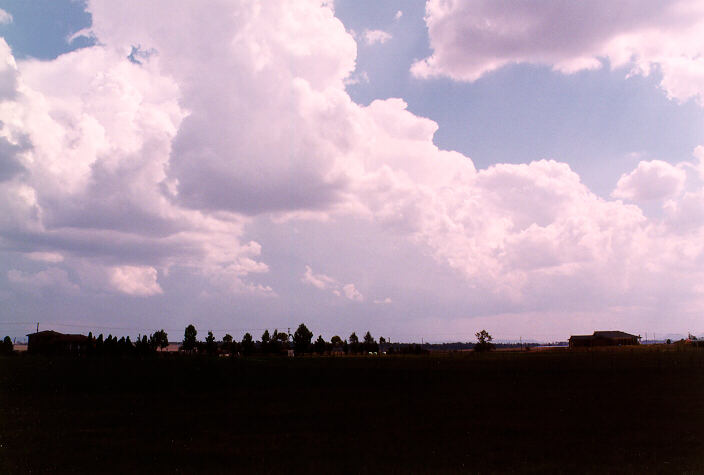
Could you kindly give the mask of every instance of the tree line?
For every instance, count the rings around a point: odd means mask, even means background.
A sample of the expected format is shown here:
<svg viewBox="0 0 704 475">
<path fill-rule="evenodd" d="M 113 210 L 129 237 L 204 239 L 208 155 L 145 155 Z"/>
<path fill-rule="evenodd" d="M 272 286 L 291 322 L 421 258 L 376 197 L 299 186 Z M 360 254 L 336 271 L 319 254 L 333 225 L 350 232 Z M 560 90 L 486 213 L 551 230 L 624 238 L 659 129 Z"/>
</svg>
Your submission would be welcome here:
<svg viewBox="0 0 704 475">
<path fill-rule="evenodd" d="M 104 339 L 102 332 L 98 337 L 94 337 L 91 331 L 89 332 L 88 339 L 88 344 L 85 352 L 89 355 L 99 355 L 122 356 L 129 355 L 142 356 L 152 354 L 167 347 L 169 343 L 167 333 L 162 329 L 150 335 L 139 335 L 133 342 L 129 336 L 119 338 L 110 334 Z"/>
<path fill-rule="evenodd" d="M 239 342 L 229 333 L 217 342 L 212 331 L 208 331 L 205 339 L 200 341 L 195 327 L 192 323 L 186 327 L 179 349 L 184 352 L 194 354 L 245 356 L 256 354 L 267 355 L 287 354 L 291 351 L 298 355 L 307 354 L 329 355 L 336 354 L 378 354 L 381 346 L 387 354 L 427 354 L 429 350 L 418 344 L 392 344 L 383 336 L 376 340 L 368 330 L 361 340 L 354 331 L 346 340 L 335 334 L 328 342 L 321 335 L 313 342 L 313 333 L 302 322 L 291 336 L 288 332 L 280 332 L 276 328 L 271 334 L 267 328 L 257 341 L 248 331 Z M 97 338 L 89 331 L 86 347 L 83 352 L 88 355 L 108 355 L 117 356 L 130 355 L 141 356 L 154 354 L 167 348 L 169 344 L 167 331 L 162 329 L 150 335 L 138 335 L 134 341 L 128 336 L 117 337 L 110 334 L 105 338 L 101 332 Z M 474 351 L 489 351 L 495 348 L 491 342 L 492 338 L 486 330 L 476 333 L 478 343 L 474 345 Z M 13 345 L 11 339 L 7 336 L 0 343 L 0 354 L 13 354 Z"/>
<path fill-rule="evenodd" d="M 180 349 L 187 352 L 192 352 L 212 354 L 249 355 L 256 354 L 273 355 L 287 353 L 291 350 L 296 354 L 333 354 L 337 353 L 350 354 L 359 354 L 378 353 L 380 344 L 384 345 L 387 341 L 384 337 L 380 337 L 378 343 L 368 330 L 361 341 L 354 331 L 346 340 L 335 334 L 328 342 L 321 335 L 313 342 L 314 333 L 309 330 L 302 322 L 292 335 L 286 332 L 280 332 L 276 328 L 271 334 L 267 328 L 256 342 L 253 336 L 248 332 L 244 334 L 241 341 L 236 341 L 231 334 L 226 334 L 220 342 L 216 342 L 212 332 L 208 331 L 205 341 L 198 341 L 197 336 L 197 331 L 194 325 L 188 325 L 184 332 L 184 336 Z"/>
</svg>

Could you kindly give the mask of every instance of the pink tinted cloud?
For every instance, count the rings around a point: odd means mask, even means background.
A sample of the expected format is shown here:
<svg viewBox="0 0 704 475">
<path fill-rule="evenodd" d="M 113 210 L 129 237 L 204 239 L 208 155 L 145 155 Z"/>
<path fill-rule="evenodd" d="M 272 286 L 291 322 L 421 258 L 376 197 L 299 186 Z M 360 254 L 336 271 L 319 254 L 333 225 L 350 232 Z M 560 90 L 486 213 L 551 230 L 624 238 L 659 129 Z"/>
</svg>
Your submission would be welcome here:
<svg viewBox="0 0 704 475">
<path fill-rule="evenodd" d="M 77 269 L 83 287 L 147 296 L 166 292 L 159 283 L 173 266 L 190 270 L 216 289 L 271 295 L 277 290 L 251 279 L 270 270 L 259 243 L 245 239 L 248 224 L 273 217 L 286 226 L 313 217 L 332 227 L 336 220 L 365 220 L 414 243 L 448 269 L 469 291 L 516 313 L 545 311 L 546 319 L 570 319 L 575 308 L 593 316 L 602 310 L 606 322 L 613 308 L 655 308 L 675 296 L 695 309 L 703 307 L 696 283 L 702 279 L 701 225 L 684 232 L 673 224 L 648 217 L 639 206 L 596 196 L 567 164 L 552 160 L 496 165 L 478 171 L 468 156 L 440 149 L 432 142 L 438 124 L 410 112 L 400 97 L 374 101 L 365 107 L 354 103 L 344 90 L 354 66 L 357 45 L 330 9 L 315 2 L 215 3 L 208 10 L 192 3 L 90 2 L 98 44 L 46 62 L 25 61 L 6 69 L 16 81 L 0 107 L 1 137 L 17 147 L 25 136 L 32 146 L 19 155 L 28 172 L 0 183 L 4 214 L 0 215 L 0 232 L 13 246 L 41 243 L 43 252 L 67 255 L 63 265 Z M 468 20 L 473 7 L 482 6 L 477 28 L 508 35 L 509 47 L 516 30 L 529 40 L 551 16 L 540 7 L 522 17 L 513 11 L 499 16 L 501 3 L 429 3 L 429 16 L 457 13 L 456 19 L 446 17 L 448 34 Z M 548 51 L 541 57 L 563 70 L 590 66 L 587 51 L 622 27 L 624 12 L 595 32 L 585 24 L 565 50 L 552 51 L 560 33 L 538 45 Z M 621 190 L 634 194 L 675 177 L 655 194 L 675 200 L 672 208 L 685 209 L 689 202 L 675 193 L 682 183 L 676 172 L 658 164 L 654 181 L 637 181 L 638 170 Z M 499 66 L 480 54 L 465 65 L 465 51 L 451 41 L 435 50 L 439 56 L 447 46 L 452 61 L 434 60 L 468 78 Z M 359 288 L 306 268 L 302 278 L 307 284 L 363 302 Z M 153 53 L 138 66 L 125 58 L 134 43 Z M 649 15 L 635 15 L 633 29 L 649 23 Z M 155 29 L 152 12 L 168 11 Z M 8 50 L 2 58 L 8 66 L 15 63 Z M 521 61 L 532 56 L 530 40 Z M 666 8 L 647 3 L 647 12 Z M 404 288 L 404 275 L 398 274 L 398 288 Z M 681 18 L 667 9 L 666 18 Z"/>
<path fill-rule="evenodd" d="M 704 3 L 700 0 L 682 0 L 667 2 L 648 0 L 569 2 L 546 1 L 542 2 L 498 0 L 428 0 L 426 6 L 426 22 L 428 26 L 432 55 L 415 63 L 412 67 L 413 74 L 419 77 L 448 76 L 456 80 L 473 81 L 487 73 L 508 65 L 522 63 L 541 64 L 567 74 L 582 70 L 602 68 L 606 59 L 612 68 L 628 66 L 633 74 L 647 75 L 656 68 L 662 75 L 661 85 L 670 97 L 680 100 L 692 98 L 704 101 L 704 69 L 702 31 L 704 24 Z"/>
<path fill-rule="evenodd" d="M 635 170 L 620 177 L 612 196 L 633 201 L 645 201 L 662 200 L 676 196 L 682 192 L 687 178 L 686 173 L 683 169 L 662 161 L 655 160 L 651 161 L 641 161 Z"/>
</svg>

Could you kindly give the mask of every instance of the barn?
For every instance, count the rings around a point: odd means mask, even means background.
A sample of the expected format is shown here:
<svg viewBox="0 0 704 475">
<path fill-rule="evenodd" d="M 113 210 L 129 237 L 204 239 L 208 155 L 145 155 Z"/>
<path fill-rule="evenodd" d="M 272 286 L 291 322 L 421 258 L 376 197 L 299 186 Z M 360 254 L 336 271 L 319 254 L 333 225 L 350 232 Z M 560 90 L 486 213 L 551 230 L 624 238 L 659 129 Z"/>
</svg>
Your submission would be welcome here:
<svg viewBox="0 0 704 475">
<path fill-rule="evenodd" d="M 87 336 L 79 334 L 64 334 L 50 330 L 27 334 L 28 340 L 28 344 L 27 349 L 28 353 L 47 354 L 83 354 L 87 351 L 90 341 Z"/>
<path fill-rule="evenodd" d="M 570 337 L 569 342 L 570 348 L 585 347 L 622 346 L 627 345 L 638 345 L 641 337 L 620 331 L 596 331 L 591 335 L 574 335 Z"/>
</svg>

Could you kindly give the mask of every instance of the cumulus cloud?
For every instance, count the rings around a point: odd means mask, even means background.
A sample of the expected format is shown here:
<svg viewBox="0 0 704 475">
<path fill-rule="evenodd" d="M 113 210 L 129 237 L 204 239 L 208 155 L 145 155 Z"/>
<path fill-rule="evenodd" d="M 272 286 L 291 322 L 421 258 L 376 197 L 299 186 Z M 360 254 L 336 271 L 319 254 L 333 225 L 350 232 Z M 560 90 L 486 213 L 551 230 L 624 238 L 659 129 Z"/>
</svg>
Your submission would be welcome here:
<svg viewBox="0 0 704 475">
<path fill-rule="evenodd" d="M 363 295 L 358 291 L 353 283 L 349 283 L 344 285 L 340 284 L 336 279 L 324 274 L 315 274 L 310 266 L 306 266 L 306 269 L 301 279 L 302 282 L 315 287 L 320 290 L 328 290 L 335 295 L 340 297 L 344 297 L 350 300 L 357 301 L 363 301 L 364 299 Z"/>
<path fill-rule="evenodd" d="M 232 211 L 252 215 L 269 211 L 284 211 L 326 207 L 336 200 L 346 185 L 345 175 L 339 170 L 334 129 L 317 127 L 320 120 L 338 121 L 350 99 L 344 92 L 344 80 L 354 69 L 356 43 L 333 13 L 332 8 L 311 2 L 220 3 L 207 9 L 190 7 L 174 10 L 168 0 L 147 4 L 138 1 L 117 3 L 97 0 L 89 3 L 93 18 L 93 31 L 99 39 L 128 54 L 134 44 L 139 44 L 142 50 L 154 50 L 153 62 L 179 85 L 179 104 L 190 113 L 180 127 L 173 143 L 167 171 L 172 200 L 184 206 L 196 209 Z M 169 19 L 157 29 L 153 28 L 152 13 L 160 10 L 169 11 Z M 208 25 L 208 34 L 202 34 L 202 25 Z"/>
<path fill-rule="evenodd" d="M 613 197 L 637 201 L 644 201 L 661 200 L 678 195 L 683 190 L 686 179 L 686 172 L 682 169 L 662 161 L 655 160 L 651 161 L 641 161 L 636 169 L 629 173 L 621 176 L 613 193 Z"/>
<path fill-rule="evenodd" d="M 325 290 L 331 288 L 336 287 L 337 283 L 335 279 L 324 274 L 315 274 L 310 266 L 306 266 L 305 272 L 301 280 L 305 283 L 309 284 L 321 290 Z"/>
<path fill-rule="evenodd" d="M 683 179 L 677 167 L 649 162 L 625 177 L 617 192 L 638 199 L 649 194 L 668 201 L 668 220 L 650 219 L 637 205 L 601 198 L 589 190 L 567 164 L 546 160 L 476 169 L 470 157 L 440 149 L 432 142 L 437 123 L 409 112 L 402 98 L 379 99 L 364 107 L 353 102 L 344 89 L 355 64 L 356 43 L 328 6 L 313 2 L 217 2 L 205 9 L 187 2 L 175 10 L 171 1 L 93 1 L 89 3 L 97 45 L 60 56 L 55 61 L 15 61 L 3 41 L 0 47 L 0 102 L 0 136 L 21 168 L 0 181 L 0 234 L 5 249 L 24 254 L 39 252 L 63 257 L 62 265 L 77 274 L 82 288 L 146 297 L 165 293 L 160 283 L 174 267 L 200 276 L 215 289 L 270 295 L 276 290 L 253 279 L 268 272 L 260 243 L 245 238 L 249 222 L 272 217 L 286 223 L 314 216 L 334 227 L 334 219 L 368 220 L 393 235 L 409 239 L 456 275 L 472 294 L 496 302 L 506 313 L 549 309 L 567 319 L 575 307 L 595 313 L 601 308 L 632 307 L 646 295 L 652 308 L 672 298 L 702 309 L 702 299 L 693 283 L 701 281 L 704 251 L 702 226 L 680 227 L 676 217 L 698 204 L 699 191 L 682 194 Z M 415 68 L 419 74 L 452 74 L 467 80 L 513 61 L 546 62 L 565 72 L 597 64 L 591 60 L 618 43 L 622 29 L 623 15 L 635 9 L 627 2 L 611 17 L 599 1 L 584 22 L 570 20 L 562 26 L 576 37 L 565 47 L 561 31 L 531 44 L 554 18 L 540 5 L 518 3 L 516 10 L 502 10 L 502 2 L 429 2 L 428 17 L 434 56 Z M 679 35 L 691 32 L 697 9 L 684 16 L 670 4 L 651 3 L 634 17 L 631 31 L 668 31 L 661 22 L 680 21 Z M 357 302 L 365 299 L 358 288 L 306 267 L 301 279 L 306 284 Z M 659 44 L 652 55 L 635 49 L 618 64 L 634 60 L 642 72 L 661 53 Z M 465 36 L 485 38 L 470 60 L 466 59 Z M 140 56 L 139 63 L 128 60 L 134 44 L 154 54 Z M 506 51 L 525 40 L 524 54 L 508 57 Z M 601 12 L 606 25 L 592 32 L 597 12 Z M 169 11 L 155 29 L 152 14 Z M 506 44 L 494 42 L 496 31 L 504 32 Z M 572 5 L 555 8 L 569 19 Z M 547 52 L 531 59 L 536 43 Z M 12 274 L 17 282 L 31 278 L 23 274 Z"/>
<path fill-rule="evenodd" d="M 345 297 L 350 300 L 357 301 L 363 301 L 364 299 L 363 295 L 357 290 L 354 284 L 350 283 L 342 286 L 342 292 Z"/>
<path fill-rule="evenodd" d="M 363 34 L 363 37 L 367 45 L 373 45 L 378 43 L 383 44 L 392 38 L 392 35 L 382 30 L 370 30 L 366 29 Z"/>
<path fill-rule="evenodd" d="M 239 241 L 247 218 L 234 214 L 212 214 L 180 205 L 169 197 L 175 183 L 167 174 L 174 139 L 188 113 L 179 102 L 181 87 L 153 63 L 135 64 L 127 59 L 120 49 L 104 45 L 81 49 L 49 61 L 25 60 L 17 64 L 5 42 L 0 39 L 0 193 L 5 210 L 0 220 L 0 231 L 9 250 L 30 251 L 27 258 L 37 259 L 36 248 L 44 249 L 44 256 L 70 256 L 67 266 L 85 267 L 86 260 L 93 267 L 101 269 L 98 287 L 90 278 L 82 282 L 86 287 L 138 295 L 156 295 L 162 291 L 156 280 L 157 266 L 166 273 L 172 265 L 190 268 L 216 285 L 237 292 L 269 293 L 271 288 L 247 282 L 248 274 L 267 272 L 267 265 L 255 261 L 261 250 L 257 243 Z"/>
<path fill-rule="evenodd" d="M 117 290 L 126 294 L 138 296 L 148 296 L 162 293 L 163 292 L 157 281 L 157 271 L 154 267 L 138 266 L 116 266 L 110 270 L 109 280 L 112 285 Z"/>
<path fill-rule="evenodd" d="M 403 11 L 402 10 L 398 10 L 395 15 L 394 18 L 395 20 L 399 20 L 403 15 Z"/>
<path fill-rule="evenodd" d="M 694 98 L 704 102 L 704 64 L 701 31 L 704 24 L 704 2 L 687 0 L 668 2 L 641 0 L 615 3 L 604 0 L 589 2 L 548 2 L 475 0 L 469 1 L 428 0 L 426 6 L 426 21 L 429 32 L 432 55 L 415 63 L 411 69 L 417 77 L 448 76 L 457 80 L 473 81 L 489 72 L 510 64 L 523 63 L 542 64 L 564 73 L 600 68 L 607 59 L 612 68 L 630 66 L 632 74 L 648 75 L 655 69 L 662 74 L 661 85 L 670 97 L 682 100 Z"/>
</svg>

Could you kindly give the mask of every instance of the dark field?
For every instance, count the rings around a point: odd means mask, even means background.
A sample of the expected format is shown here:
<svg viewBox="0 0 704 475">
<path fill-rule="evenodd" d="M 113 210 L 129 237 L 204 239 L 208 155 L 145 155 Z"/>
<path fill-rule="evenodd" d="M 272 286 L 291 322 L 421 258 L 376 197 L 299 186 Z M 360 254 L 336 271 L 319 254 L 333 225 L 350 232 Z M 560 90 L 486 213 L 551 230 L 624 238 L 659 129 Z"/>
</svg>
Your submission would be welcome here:
<svg viewBox="0 0 704 475">
<path fill-rule="evenodd" d="M 401 357 L 214 359 L 173 355 L 144 359 L 49 359 L 25 355 L 0 359 L 0 472 L 229 472 L 393 473 L 498 472 L 704 472 L 704 350 L 666 351 L 622 349 L 618 351 L 507 353 Z"/>
</svg>

